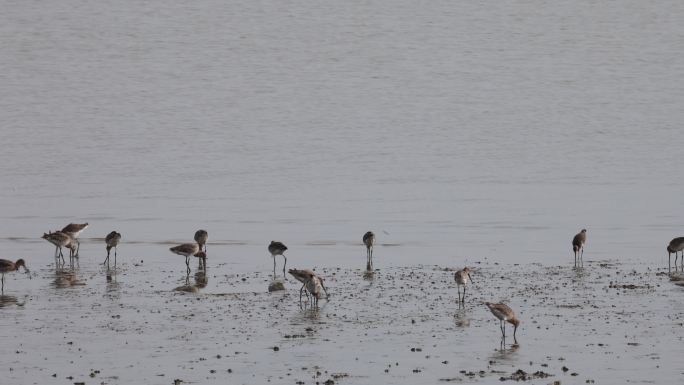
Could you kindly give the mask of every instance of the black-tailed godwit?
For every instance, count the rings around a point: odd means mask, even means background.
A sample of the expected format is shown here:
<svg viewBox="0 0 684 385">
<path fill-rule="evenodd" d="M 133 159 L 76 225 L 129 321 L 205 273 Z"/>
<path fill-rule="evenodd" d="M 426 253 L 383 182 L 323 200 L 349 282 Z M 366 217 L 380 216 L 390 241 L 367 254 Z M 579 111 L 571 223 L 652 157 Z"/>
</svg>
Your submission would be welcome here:
<svg viewBox="0 0 684 385">
<path fill-rule="evenodd" d="M 285 272 L 287 260 L 283 253 L 288 249 L 282 242 L 275 241 L 271 241 L 268 247 L 268 249 L 271 254 L 273 258 L 274 266 L 274 280 L 276 276 L 275 270 L 276 272 L 276 261 L 275 256 L 279 255 L 283 256 L 284 260 L 283 272 L 283 276 L 285 279 Z"/>
<path fill-rule="evenodd" d="M 579 233 L 575 235 L 572 241 L 573 250 L 575 257 L 575 266 L 578 266 L 578 255 L 579 257 L 579 262 L 583 268 L 583 253 L 584 245 L 586 241 L 586 229 L 582 229 Z"/>
</svg>

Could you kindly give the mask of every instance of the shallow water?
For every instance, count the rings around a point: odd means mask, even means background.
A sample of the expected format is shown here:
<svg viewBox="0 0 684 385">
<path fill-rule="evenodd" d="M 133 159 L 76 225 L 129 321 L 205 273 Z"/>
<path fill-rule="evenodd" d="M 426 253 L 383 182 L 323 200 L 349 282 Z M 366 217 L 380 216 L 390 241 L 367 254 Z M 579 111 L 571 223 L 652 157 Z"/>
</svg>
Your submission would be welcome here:
<svg viewBox="0 0 684 385">
<path fill-rule="evenodd" d="M 210 260 L 205 281 L 194 268 L 186 283 L 204 286 L 196 293 L 177 292 L 172 289 L 186 284 L 183 262 L 167 264 L 167 254 L 118 264 L 118 272 L 107 281 L 105 271 L 91 256 L 83 254 L 78 268 L 56 270 L 52 265 L 35 269 L 31 280 L 20 274 L 9 275 L 5 295 L 14 299 L 2 308 L 3 330 L 17 330 L 3 333 L 4 378 L 12 383 L 133 383 L 168 384 L 179 378 L 186 383 L 314 383 L 329 380 L 347 384 L 388 383 L 498 383 L 520 369 L 530 374 L 540 371 L 552 377 L 536 379 L 533 383 L 584 383 L 589 380 L 607 384 L 676 382 L 684 373 L 677 361 L 681 351 L 683 289 L 670 283 L 668 277 L 641 263 L 617 260 L 586 262 L 584 270 L 539 264 L 509 265 L 488 261 L 473 261 L 475 285 L 468 288 L 465 306 L 458 307 L 451 269 L 433 265 L 378 268 L 370 278 L 359 269 L 317 267 L 331 295 L 329 301 L 321 299 L 318 309 L 298 305 L 300 284 L 289 278 L 284 292 L 265 292 L 271 277 L 262 272 L 236 273 L 229 262 Z M 514 346 L 509 326 L 505 346 L 501 346 L 499 324 L 481 302 L 507 301 L 522 321 Z"/>
<path fill-rule="evenodd" d="M 400 0 L 311 4 L 295 0 L 272 4 L 207 0 L 185 4 L 156 1 L 104 4 L 69 0 L 60 2 L 3 1 L 0 16 L 0 137 L 5 145 L 0 153 L 0 258 L 25 258 L 34 276 L 8 275 L 6 296 L 0 302 L 0 336 L 12 349 L 0 349 L 0 358 L 14 369 L 3 374 L 21 383 L 72 382 L 97 369 L 93 381 L 171 383 L 174 378 L 205 383 L 225 381 L 227 368 L 238 383 L 325 381 L 331 373 L 350 373 L 335 382 L 350 383 L 435 381 L 444 378 L 491 382 L 518 369 L 549 372 L 563 382 L 669 382 L 678 376 L 675 362 L 681 290 L 654 273 L 667 265 L 666 243 L 683 232 L 682 176 L 684 60 L 680 52 L 684 6 L 677 1 L 601 3 L 583 1 L 568 3 L 505 1 L 493 4 L 456 1 L 425 4 Z M 473 291 L 473 301 L 506 299 L 524 315 L 524 340 L 516 352 L 497 352 L 497 329 L 487 312 L 477 305 L 456 320 L 450 276 L 434 269 L 479 264 L 485 277 Z M 323 270 L 336 294 L 315 316 L 298 310 L 296 284 L 288 284 L 286 293 L 266 294 L 272 263 L 265 246 L 274 239 L 288 244 L 289 266 Z M 199 294 L 180 294 L 171 290 L 184 284 L 182 258 L 167 252 L 171 245 L 189 241 L 198 228 L 209 230 L 209 281 Z M 56 274 L 50 245 L 39 237 L 70 222 L 90 222 L 83 236 L 81 266 L 75 274 Z M 602 274 L 633 269 L 660 287 L 618 295 Z M 108 282 L 99 264 L 104 258 L 103 237 L 114 229 L 123 234 L 116 282 Z M 572 276 L 570 240 L 582 228 L 588 228 L 586 277 Z M 376 233 L 376 279 L 364 282 L 358 270 L 365 262 L 361 237 L 369 229 Z M 551 278 L 518 271 L 526 267 L 558 275 L 558 290 L 526 297 L 531 284 Z M 559 372 L 559 357 L 565 363 L 578 377 Z M 624 313 L 606 306 L 612 300 L 624 305 Z M 397 278 L 415 268 L 419 284 L 411 277 Z M 473 379 L 458 372 L 485 370 Z M 599 261 L 611 261 L 611 269 L 598 267 Z M 627 334 L 641 345 L 626 345 Z"/>
</svg>

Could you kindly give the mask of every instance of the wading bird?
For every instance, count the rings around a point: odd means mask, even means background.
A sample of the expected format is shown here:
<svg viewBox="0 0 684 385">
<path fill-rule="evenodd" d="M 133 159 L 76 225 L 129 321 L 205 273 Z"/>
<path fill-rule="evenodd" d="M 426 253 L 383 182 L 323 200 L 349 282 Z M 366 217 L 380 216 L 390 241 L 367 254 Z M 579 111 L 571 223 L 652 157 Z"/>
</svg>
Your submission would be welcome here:
<svg viewBox="0 0 684 385">
<path fill-rule="evenodd" d="M 199 259 L 199 269 L 202 270 L 206 271 L 206 259 L 207 257 L 205 252 L 204 251 L 200 251 L 194 255 L 195 257 Z"/>
<path fill-rule="evenodd" d="M 64 227 L 61 232 L 66 234 L 72 237 L 76 244 L 76 249 L 73 256 L 77 256 L 80 250 L 80 242 L 78 238 L 81 232 L 87 228 L 89 224 L 87 223 L 79 224 L 71 223 Z"/>
<path fill-rule="evenodd" d="M 284 260 L 283 272 L 283 276 L 285 279 L 285 272 L 287 260 L 283 253 L 288 249 L 283 243 L 275 241 L 271 241 L 268 247 L 268 249 L 271 254 L 273 258 L 274 266 L 274 274 L 273 276 L 275 280 L 276 274 L 276 261 L 275 256 L 279 255 L 283 256 Z"/>
<path fill-rule="evenodd" d="M 516 332 L 520 322 L 516 317 L 512 309 L 508 306 L 502 303 L 494 304 L 487 302 L 483 303 L 487 306 L 494 316 L 500 320 L 500 327 L 502 334 L 502 339 L 505 343 L 505 322 L 511 323 L 514 327 L 514 340 L 517 345 Z"/>
<path fill-rule="evenodd" d="M 583 253 L 584 245 L 586 241 L 586 229 L 582 229 L 581 232 L 575 235 L 572 241 L 573 250 L 575 257 L 575 266 L 578 266 L 578 255 L 579 257 L 579 262 L 583 268 Z"/>
<path fill-rule="evenodd" d="M 113 247 L 115 251 L 115 268 L 116 270 L 117 258 L 117 247 L 119 243 L 121 238 L 121 234 L 115 231 L 111 231 L 106 237 L 105 240 L 106 244 L 107 256 L 103 264 L 107 264 L 109 266 L 110 251 Z"/>
<path fill-rule="evenodd" d="M 194 239 L 198 244 L 200 248 L 200 252 L 201 251 L 203 250 L 206 254 L 206 244 L 208 239 L 208 235 L 207 231 L 201 229 L 195 232 Z"/>
<path fill-rule="evenodd" d="M 363 238 L 363 242 L 367 249 L 367 270 L 372 270 L 372 265 L 373 265 L 372 261 L 373 247 L 375 240 L 375 236 L 373 232 L 369 231 L 364 234 Z"/>
<path fill-rule="evenodd" d="M 454 278 L 457 284 L 457 287 L 459 299 L 459 303 L 465 303 L 465 298 L 466 286 L 470 281 L 472 284 L 472 279 L 470 275 L 471 269 L 465 267 L 454 274 Z M 463 286 L 463 296 L 461 297 L 460 287 Z"/>
<path fill-rule="evenodd" d="M 302 287 L 300 289 L 300 304 L 301 306 L 302 295 L 306 286 L 308 281 L 313 277 L 317 277 L 320 283 L 322 289 L 325 293 L 327 300 L 329 295 L 323 283 L 323 279 L 310 269 L 289 269 L 288 272 L 290 274 L 297 280 L 303 283 Z M 308 299 L 308 292 L 307 297 Z"/>
<path fill-rule="evenodd" d="M 176 254 L 181 255 L 186 257 L 186 261 L 187 273 L 189 274 L 190 272 L 189 257 L 196 255 L 199 251 L 199 245 L 196 243 L 186 243 L 170 248 L 170 251 Z"/>
<path fill-rule="evenodd" d="M 55 253 L 55 258 L 61 257 L 64 264 L 64 259 L 62 251 L 62 247 L 67 247 L 73 252 L 76 247 L 73 239 L 71 236 L 60 231 L 46 233 L 41 237 L 56 246 Z M 72 256 L 70 253 L 70 257 Z"/>
<path fill-rule="evenodd" d="M 4 295 L 4 281 L 5 273 L 16 271 L 21 267 L 23 267 L 25 272 L 28 274 L 29 272 L 23 259 L 19 259 L 15 262 L 3 259 L 0 259 L 0 272 L 1 276 L 0 280 L 2 284 L 1 285 L 1 291 Z"/>
<path fill-rule="evenodd" d="M 677 266 L 678 252 L 682 250 L 682 260 L 681 264 L 682 266 L 682 271 L 684 271 L 684 237 L 679 237 L 672 240 L 667 247 L 668 255 L 668 267 L 671 272 L 671 254 L 674 253 L 675 255 L 675 271 L 677 271 Z"/>
</svg>

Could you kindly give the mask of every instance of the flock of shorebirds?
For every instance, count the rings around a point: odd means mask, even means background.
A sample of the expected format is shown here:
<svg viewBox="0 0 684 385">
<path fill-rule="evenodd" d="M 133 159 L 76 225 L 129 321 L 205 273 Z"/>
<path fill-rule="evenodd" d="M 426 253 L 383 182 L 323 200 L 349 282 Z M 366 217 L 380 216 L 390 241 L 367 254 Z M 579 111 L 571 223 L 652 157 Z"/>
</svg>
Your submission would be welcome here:
<svg viewBox="0 0 684 385">
<path fill-rule="evenodd" d="M 69 255 L 71 262 L 77 257 L 80 248 L 79 235 L 88 227 L 88 223 L 79 224 L 71 223 L 59 231 L 44 233 L 42 237 L 55 246 L 55 259 L 57 265 L 65 263 L 62 247 L 69 249 Z M 323 278 L 310 269 L 289 269 L 288 273 L 303 285 L 300 289 L 300 306 L 304 294 L 313 307 L 317 307 L 323 292 L 328 300 L 328 293 L 325 287 Z M 195 257 L 199 259 L 199 269 L 206 269 L 206 246 L 208 239 L 208 233 L 204 230 L 198 230 L 194 236 L 195 243 L 186 243 L 171 247 L 170 251 L 178 255 L 185 256 L 188 276 L 190 272 L 190 258 Z M 505 328 L 506 321 L 514 326 L 513 334 L 514 340 L 517 344 L 516 332 L 520 322 L 511 308 L 503 303 L 496 303 L 484 302 L 494 316 L 499 320 L 503 343 L 506 337 Z M 454 279 L 457 285 L 459 306 L 465 303 L 466 287 L 473 282 L 470 275 L 472 269 L 465 267 L 455 272 Z M 572 247 L 575 259 L 575 267 L 583 267 L 583 253 L 586 240 L 586 228 L 582 230 L 572 238 Z M 671 271 L 671 255 L 675 253 L 675 271 L 677 271 L 677 262 L 680 251 L 682 253 L 681 262 L 682 273 L 684 271 L 684 237 L 679 237 L 674 239 L 667 245 L 669 270 Z M 22 268 L 28 275 L 29 271 L 24 260 L 20 259 L 14 262 L 0 258 L 0 270 L 3 295 L 5 273 L 16 271 Z M 283 277 L 285 278 L 287 258 L 284 254 L 288 247 L 281 242 L 272 241 L 268 246 L 268 250 L 273 258 L 273 277 L 276 278 L 276 256 L 282 256 L 284 260 L 283 269 Z M 114 269 L 116 269 L 117 247 L 121 239 L 121 234 L 113 230 L 105 238 L 107 255 L 103 263 L 109 269 L 110 251 L 114 248 Z M 366 268 L 370 273 L 373 269 L 373 247 L 375 243 L 375 236 L 373 232 L 369 231 L 363 235 L 362 239 L 367 251 L 367 261 Z"/>
</svg>

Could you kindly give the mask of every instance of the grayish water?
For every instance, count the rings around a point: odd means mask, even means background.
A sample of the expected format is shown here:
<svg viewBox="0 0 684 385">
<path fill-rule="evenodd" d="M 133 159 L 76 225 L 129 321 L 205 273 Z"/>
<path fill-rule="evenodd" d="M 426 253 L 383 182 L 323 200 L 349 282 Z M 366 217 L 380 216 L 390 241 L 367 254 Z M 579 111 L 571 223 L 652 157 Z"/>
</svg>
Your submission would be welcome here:
<svg viewBox="0 0 684 385">
<path fill-rule="evenodd" d="M 291 266 L 363 268 L 365 260 L 360 238 L 369 228 L 377 233 L 376 268 L 432 264 L 458 266 L 484 260 L 509 264 L 538 262 L 553 265 L 573 263 L 569 240 L 582 228 L 588 228 L 587 260 L 616 259 L 666 267 L 665 245 L 672 237 L 684 235 L 682 161 L 684 109 L 684 3 L 676 1 L 581 1 L 562 3 L 536 1 L 464 2 L 366 1 L 320 2 L 287 1 L 274 4 L 249 1 L 142 2 L 125 0 L 106 4 L 89 1 L 28 1 L 0 1 L 0 166 L 0 242 L 3 258 L 24 258 L 44 277 L 50 270 L 52 248 L 38 237 L 69 222 L 87 222 L 81 266 L 93 273 L 104 252 L 100 238 L 115 229 L 124 235 L 119 259 L 132 270 L 133 260 L 184 265 L 167 251 L 168 243 L 188 241 L 199 227 L 210 231 L 210 264 L 223 263 L 223 274 L 269 272 L 272 265 L 265 247 L 272 238 L 287 243 Z M 40 275 L 30 282 L 28 295 L 39 296 Z M 22 279 L 12 278 L 11 288 L 21 292 Z"/>
</svg>

